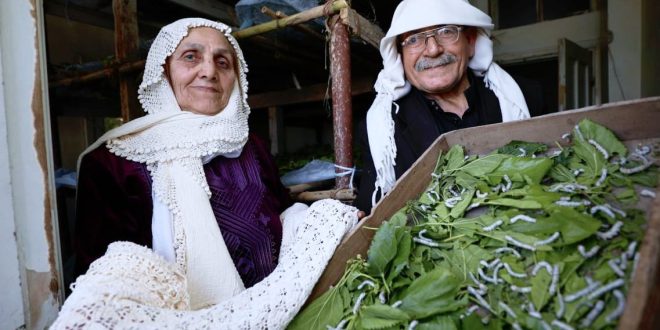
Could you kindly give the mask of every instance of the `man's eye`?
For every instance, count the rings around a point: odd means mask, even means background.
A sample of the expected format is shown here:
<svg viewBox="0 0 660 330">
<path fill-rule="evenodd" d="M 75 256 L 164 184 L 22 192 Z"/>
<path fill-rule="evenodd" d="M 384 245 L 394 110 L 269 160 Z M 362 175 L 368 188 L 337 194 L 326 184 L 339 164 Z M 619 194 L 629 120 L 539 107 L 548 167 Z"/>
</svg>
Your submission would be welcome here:
<svg viewBox="0 0 660 330">
<path fill-rule="evenodd" d="M 414 35 L 408 38 L 408 44 L 411 45 L 415 45 L 419 40 L 419 36 L 415 35 Z"/>
</svg>

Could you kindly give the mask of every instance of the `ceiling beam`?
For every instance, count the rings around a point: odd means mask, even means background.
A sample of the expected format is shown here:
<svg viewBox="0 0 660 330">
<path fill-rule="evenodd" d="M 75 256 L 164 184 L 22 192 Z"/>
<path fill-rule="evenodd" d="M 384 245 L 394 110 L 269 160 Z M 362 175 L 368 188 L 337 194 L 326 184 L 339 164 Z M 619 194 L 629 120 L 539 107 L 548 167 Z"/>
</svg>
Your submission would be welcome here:
<svg viewBox="0 0 660 330">
<path fill-rule="evenodd" d="M 279 106 L 303 103 L 321 101 L 331 97 L 328 91 L 329 87 L 325 82 L 320 84 L 313 85 L 299 89 L 291 89 L 283 91 L 268 92 L 254 95 L 249 95 L 248 99 L 248 103 L 252 109 L 267 108 L 273 106 Z M 373 91 L 374 79 L 362 79 L 364 80 L 353 81 L 351 91 L 353 96 L 371 92 Z"/>
<path fill-rule="evenodd" d="M 234 7 L 223 3 L 219 1 L 207 0 L 166 0 L 168 1 L 184 7 L 210 16 L 230 26 L 235 27 L 239 25 L 238 22 Z"/>
</svg>

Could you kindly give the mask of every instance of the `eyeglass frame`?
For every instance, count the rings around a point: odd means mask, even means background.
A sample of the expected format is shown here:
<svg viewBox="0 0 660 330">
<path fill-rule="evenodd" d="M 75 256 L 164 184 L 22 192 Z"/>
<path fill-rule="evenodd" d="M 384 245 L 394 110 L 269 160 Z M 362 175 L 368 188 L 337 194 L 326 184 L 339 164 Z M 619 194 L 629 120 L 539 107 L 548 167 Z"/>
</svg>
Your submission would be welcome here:
<svg viewBox="0 0 660 330">
<path fill-rule="evenodd" d="M 453 44 L 457 42 L 460 38 L 460 34 L 465 28 L 464 26 L 454 25 L 444 25 L 428 30 L 412 34 L 408 36 L 402 41 L 399 44 L 402 50 L 408 49 L 409 50 L 414 50 L 417 48 L 410 48 L 406 46 L 407 42 L 411 37 L 418 36 L 422 35 L 424 42 L 424 47 L 420 46 L 419 50 L 423 50 L 427 46 L 428 38 L 433 37 L 437 44 L 440 44 L 444 46 Z M 444 29 L 449 27 L 452 28 L 456 28 L 457 32 L 456 39 L 448 43 L 444 43 L 438 42 L 438 39 L 436 39 L 437 31 Z"/>
</svg>

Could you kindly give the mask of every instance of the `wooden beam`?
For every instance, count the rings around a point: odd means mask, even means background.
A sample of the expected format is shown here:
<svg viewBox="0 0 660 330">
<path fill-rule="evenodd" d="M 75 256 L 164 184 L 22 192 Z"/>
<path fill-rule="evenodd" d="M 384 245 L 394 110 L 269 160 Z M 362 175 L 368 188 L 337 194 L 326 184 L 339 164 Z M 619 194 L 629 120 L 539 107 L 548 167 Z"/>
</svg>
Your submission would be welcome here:
<svg viewBox="0 0 660 330">
<path fill-rule="evenodd" d="M 118 61 L 122 62 L 136 59 L 138 51 L 139 45 L 137 10 L 137 0 L 113 0 L 113 9 L 115 28 L 115 54 Z M 119 83 L 121 111 L 122 119 L 127 122 L 142 115 L 141 109 L 137 101 L 137 84 L 133 75 L 121 75 Z"/>
<path fill-rule="evenodd" d="M 61 78 L 55 77 L 49 83 L 49 88 L 64 86 L 68 86 L 72 84 L 87 82 L 104 78 L 113 78 L 117 73 L 124 74 L 144 69 L 144 67 L 146 60 L 138 60 L 125 63 L 115 63 L 103 69 L 72 77 Z"/>
<path fill-rule="evenodd" d="M 384 32 L 376 25 L 357 13 L 354 9 L 349 8 L 345 8 L 340 11 L 340 17 L 343 23 L 348 26 L 352 34 L 360 38 L 377 49 L 379 49 L 380 40 L 385 36 Z"/>
<path fill-rule="evenodd" d="M 320 101 L 330 98 L 327 84 L 319 84 L 299 89 L 293 89 L 282 91 L 269 92 L 248 96 L 248 102 L 252 109 L 257 109 L 269 107 Z M 351 90 L 353 96 L 359 95 L 373 91 L 374 80 L 370 79 L 364 79 L 366 80 L 354 81 Z"/>
<path fill-rule="evenodd" d="M 215 18 L 221 22 L 234 27 L 239 25 L 238 22 L 234 7 L 223 3 L 217 0 L 166 0 L 170 2 L 195 11 Z"/>
<path fill-rule="evenodd" d="M 267 22 L 234 32 L 233 35 L 236 39 L 248 38 L 260 34 L 288 26 L 291 26 L 306 22 L 320 17 L 333 14 L 339 12 L 341 9 L 349 7 L 345 0 L 336 0 L 330 4 L 318 6 L 284 18 Z"/>
</svg>

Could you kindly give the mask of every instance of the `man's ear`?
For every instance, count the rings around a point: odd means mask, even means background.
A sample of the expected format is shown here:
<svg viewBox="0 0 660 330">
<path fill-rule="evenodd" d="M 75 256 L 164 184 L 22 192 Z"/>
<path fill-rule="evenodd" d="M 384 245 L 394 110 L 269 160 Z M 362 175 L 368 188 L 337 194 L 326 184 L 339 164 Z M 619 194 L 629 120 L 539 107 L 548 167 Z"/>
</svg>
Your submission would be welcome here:
<svg viewBox="0 0 660 330">
<path fill-rule="evenodd" d="M 465 31 L 465 35 L 468 43 L 469 51 L 469 56 L 471 59 L 474 55 L 475 51 L 476 40 L 478 36 L 479 30 L 478 28 L 471 27 L 467 27 Z"/>
</svg>

